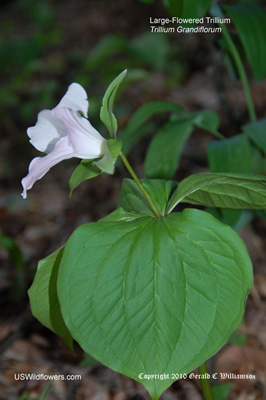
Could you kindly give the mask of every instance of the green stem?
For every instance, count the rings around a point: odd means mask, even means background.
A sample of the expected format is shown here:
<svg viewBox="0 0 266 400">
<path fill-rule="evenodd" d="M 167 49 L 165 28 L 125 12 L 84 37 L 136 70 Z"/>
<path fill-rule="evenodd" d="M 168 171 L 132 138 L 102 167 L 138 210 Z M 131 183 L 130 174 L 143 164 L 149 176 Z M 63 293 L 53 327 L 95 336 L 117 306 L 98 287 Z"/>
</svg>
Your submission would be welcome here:
<svg viewBox="0 0 266 400">
<path fill-rule="evenodd" d="M 208 377 L 208 372 L 206 362 L 199 367 L 198 368 L 198 372 L 201 377 L 200 380 L 201 387 L 203 395 L 204 400 L 214 400 L 212 392 L 211 387 L 210 381 Z M 205 376 L 206 376 L 206 378 L 202 377 Z"/>
<path fill-rule="evenodd" d="M 119 154 L 123 161 L 130 174 L 138 186 L 140 190 L 146 199 L 150 206 L 154 214 L 157 218 L 160 218 L 161 216 L 153 202 L 150 196 L 142 184 L 131 166 L 126 157 L 121 151 L 120 154 Z"/>
<path fill-rule="evenodd" d="M 247 77 L 241 58 L 237 49 L 224 23 L 218 23 L 222 30 L 222 33 L 226 42 L 230 52 L 233 58 L 241 80 L 245 94 L 250 119 L 252 122 L 256 121 L 256 115 L 254 106 Z M 220 17 L 222 18 L 224 16 L 222 11 L 219 6 L 213 6 L 210 11 L 211 15 Z"/>
</svg>

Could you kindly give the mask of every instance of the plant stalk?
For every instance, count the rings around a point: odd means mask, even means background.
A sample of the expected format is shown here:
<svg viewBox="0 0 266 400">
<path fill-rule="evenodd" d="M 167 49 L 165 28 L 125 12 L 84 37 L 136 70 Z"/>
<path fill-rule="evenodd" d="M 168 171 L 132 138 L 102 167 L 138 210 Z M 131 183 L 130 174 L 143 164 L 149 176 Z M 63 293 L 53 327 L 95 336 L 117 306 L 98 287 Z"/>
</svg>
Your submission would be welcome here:
<svg viewBox="0 0 266 400">
<path fill-rule="evenodd" d="M 206 362 L 199 367 L 198 368 L 198 372 L 201 377 L 200 378 L 200 382 L 203 396 L 204 400 L 214 400 L 211 387 L 210 380 L 208 377 L 208 372 Z"/>
<path fill-rule="evenodd" d="M 158 219 L 159 217 L 160 219 L 161 215 L 154 204 L 150 196 L 142 184 L 125 156 L 121 150 L 120 154 L 119 154 L 123 161 L 127 169 L 134 180 L 138 186 L 140 190 L 146 199 L 150 206 L 154 214 Z"/>
<path fill-rule="evenodd" d="M 237 49 L 224 23 L 218 23 L 222 30 L 222 33 L 226 42 L 230 52 L 233 58 L 241 80 L 245 94 L 249 115 L 251 122 L 256 122 L 256 115 L 253 100 L 251 94 L 249 85 L 247 77 L 241 58 Z M 224 17 L 223 12 L 219 6 L 213 6 L 210 11 L 211 15 L 215 16 Z"/>
</svg>

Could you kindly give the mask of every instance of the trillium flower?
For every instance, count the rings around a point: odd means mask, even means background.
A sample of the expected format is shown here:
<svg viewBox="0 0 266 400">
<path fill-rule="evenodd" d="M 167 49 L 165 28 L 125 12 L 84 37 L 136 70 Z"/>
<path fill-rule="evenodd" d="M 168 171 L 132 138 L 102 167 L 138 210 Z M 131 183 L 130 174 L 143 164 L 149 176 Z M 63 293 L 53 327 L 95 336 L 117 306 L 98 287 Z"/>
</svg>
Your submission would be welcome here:
<svg viewBox="0 0 266 400">
<path fill-rule="evenodd" d="M 44 110 L 39 113 L 36 125 L 27 129 L 27 133 L 33 146 L 40 151 L 48 154 L 43 157 L 37 157 L 32 160 L 29 166 L 29 173 L 22 181 L 23 190 L 22 197 L 27 198 L 27 190 L 31 189 L 35 182 L 40 179 L 55 165 L 63 160 L 75 157 L 82 159 L 95 159 L 103 157 L 107 150 L 107 142 L 91 124 L 88 119 L 88 104 L 87 94 L 83 87 L 77 83 L 72 83 L 69 87 L 67 92 L 56 107 L 51 110 Z"/>
</svg>

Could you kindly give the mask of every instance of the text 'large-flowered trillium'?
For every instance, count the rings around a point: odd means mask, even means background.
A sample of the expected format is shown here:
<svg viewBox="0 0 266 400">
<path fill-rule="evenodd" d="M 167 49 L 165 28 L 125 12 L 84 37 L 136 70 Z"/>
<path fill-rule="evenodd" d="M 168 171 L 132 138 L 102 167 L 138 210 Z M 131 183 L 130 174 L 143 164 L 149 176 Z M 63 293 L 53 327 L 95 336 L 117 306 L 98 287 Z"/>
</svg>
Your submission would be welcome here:
<svg viewBox="0 0 266 400">
<path fill-rule="evenodd" d="M 27 190 L 31 189 L 35 182 L 43 177 L 49 170 L 52 167 L 63 160 L 75 157 L 83 159 L 96 159 L 104 156 L 107 148 L 107 142 L 91 124 L 88 120 L 88 104 L 87 94 L 83 87 L 77 83 L 73 83 L 69 86 L 68 90 L 57 106 L 51 110 L 44 110 L 39 113 L 37 122 L 35 126 L 28 128 L 27 133 L 33 146 L 38 150 L 48 154 L 43 157 L 37 157 L 32 160 L 29 166 L 29 172 L 27 176 L 22 179 L 23 192 L 22 194 L 23 198 L 27 198 Z"/>
</svg>

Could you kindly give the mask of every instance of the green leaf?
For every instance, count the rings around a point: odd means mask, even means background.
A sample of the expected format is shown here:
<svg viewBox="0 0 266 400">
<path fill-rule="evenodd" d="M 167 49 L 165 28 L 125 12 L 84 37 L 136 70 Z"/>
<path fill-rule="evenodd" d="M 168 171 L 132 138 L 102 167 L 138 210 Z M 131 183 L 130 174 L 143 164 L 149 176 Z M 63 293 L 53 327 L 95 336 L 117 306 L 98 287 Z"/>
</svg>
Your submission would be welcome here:
<svg viewBox="0 0 266 400">
<path fill-rule="evenodd" d="M 129 222 L 106 222 L 86 224 L 78 228 L 68 241 L 60 266 L 58 282 L 58 294 L 64 320 L 72 335 L 86 352 L 107 366 L 136 380 L 145 386 L 153 399 L 158 399 L 160 395 L 175 379 L 174 374 L 189 373 L 218 351 L 226 342 L 241 320 L 244 310 L 246 297 L 252 286 L 252 269 L 250 260 L 242 240 L 231 228 L 221 223 L 209 214 L 199 210 L 187 209 L 181 213 L 175 213 L 161 218 L 145 217 Z M 168 375 L 165 379 L 148 379 L 145 374 Z"/>
<path fill-rule="evenodd" d="M 66 326 L 62 317 L 56 289 L 59 265 L 65 248 L 61 248 L 39 262 L 37 271 L 33 283 L 28 292 L 32 313 L 42 324 L 64 339 L 64 340 L 71 350 L 73 345 L 72 338 Z"/>
<path fill-rule="evenodd" d="M 239 173 L 251 173 L 251 165 L 252 161 L 251 156 L 250 145 L 249 141 L 245 135 L 241 134 L 228 139 L 217 141 L 210 142 L 208 145 L 208 155 L 209 165 L 212 172 Z"/>
<path fill-rule="evenodd" d="M 24 296 L 26 292 L 25 281 L 25 275 L 26 277 L 24 262 L 24 257 L 22 252 L 20 248 L 13 238 L 9 236 L 4 234 L 0 232 L 0 248 L 4 249 L 8 254 L 9 259 L 14 262 L 16 268 L 16 272 L 10 290 L 11 297 L 16 301 L 20 301 Z"/>
<path fill-rule="evenodd" d="M 220 384 L 218 385 L 212 386 L 212 391 L 214 399 L 215 400 L 227 400 L 230 393 L 233 387 L 231 384 Z M 218 378 L 218 375 L 217 376 Z"/>
<path fill-rule="evenodd" d="M 208 145 L 208 159 L 211 172 L 240 173 L 252 173 L 252 160 L 250 143 L 246 136 L 241 134 L 228 139 L 210 142 Z M 222 214 L 225 222 L 232 226 L 236 224 L 241 215 L 241 210 L 221 209 Z"/>
<path fill-rule="evenodd" d="M 219 126 L 220 122 L 219 116 L 216 112 L 209 110 L 204 110 L 202 111 L 201 111 L 190 114 L 193 125 L 213 134 L 217 137 L 221 139 L 223 137 L 222 136 L 217 130 Z"/>
<path fill-rule="evenodd" d="M 156 134 L 152 141 L 146 156 L 145 165 L 145 172 L 148 178 L 157 178 L 170 179 L 173 177 L 178 165 L 179 159 L 185 143 L 192 131 L 192 126 L 198 127 L 211 133 L 217 137 L 221 138 L 221 134 L 217 130 L 219 123 L 219 116 L 213 111 L 206 110 L 189 114 L 184 113 L 178 105 L 168 102 L 153 102 L 145 105 L 136 111 L 122 135 L 124 152 L 128 153 L 132 146 L 136 141 L 150 132 L 149 130 L 143 131 L 140 127 L 147 119 L 158 112 L 168 111 L 172 111 L 181 115 L 172 115 L 169 123 Z M 173 145 L 169 142 L 173 141 Z"/>
<path fill-rule="evenodd" d="M 209 110 L 205 110 L 201 111 L 192 113 L 182 113 L 182 114 L 177 116 L 177 115 L 172 116 L 172 120 L 173 120 L 181 122 L 189 122 L 194 126 L 204 130 L 211 133 L 220 139 L 224 138 L 223 137 L 218 131 L 217 129 L 219 125 L 220 121 L 218 114 L 216 112 Z"/>
<path fill-rule="evenodd" d="M 94 366 L 98 364 L 97 360 L 96 360 L 92 357 L 89 355 L 85 353 L 84 354 L 82 361 L 79 363 L 79 367 L 92 366 Z"/>
<path fill-rule="evenodd" d="M 221 208 L 221 212 L 223 219 L 222 217 L 222 222 L 223 222 L 235 228 L 242 214 L 242 210 L 235 209 Z"/>
<path fill-rule="evenodd" d="M 48 395 L 51 393 L 52 389 L 50 387 L 51 383 L 49 382 L 47 383 L 46 383 L 42 390 L 39 398 L 35 400 L 46 400 Z"/>
<path fill-rule="evenodd" d="M 123 182 L 119 200 L 118 207 L 122 207 L 125 211 L 130 212 L 142 214 L 146 214 L 154 216 L 153 212 L 150 207 L 146 199 L 134 181 L 130 179 L 124 179 Z M 164 215 L 167 203 L 173 192 L 177 188 L 177 183 L 172 181 L 158 180 L 146 180 L 144 179 L 140 181 L 152 199 L 155 206 L 161 215 Z"/>
<path fill-rule="evenodd" d="M 105 154 L 103 158 L 99 160 L 93 159 L 95 160 L 82 160 L 78 167 L 76 168 L 71 177 L 69 182 L 71 193 L 70 191 L 70 196 L 72 196 L 72 193 L 75 188 L 80 185 L 83 181 L 91 179 L 95 177 L 104 172 L 109 174 L 113 174 L 115 166 L 115 163 L 120 152 L 122 147 L 122 142 L 118 140 L 112 139 L 107 140 L 107 149 Z"/>
<path fill-rule="evenodd" d="M 138 37 L 129 45 L 130 54 L 132 52 L 134 57 L 149 65 L 154 69 L 163 69 L 168 63 L 169 55 L 171 51 L 169 42 L 165 34 L 155 34 L 150 32 Z M 149 49 L 149 51 L 146 50 Z"/>
<path fill-rule="evenodd" d="M 111 138 L 115 139 L 117 130 L 117 121 L 113 113 L 113 105 L 116 93 L 118 88 L 125 76 L 127 72 L 127 70 L 125 70 L 117 76 L 109 86 L 103 98 L 102 106 L 100 112 L 100 118 L 106 127 L 111 137 Z"/>
<path fill-rule="evenodd" d="M 19 270 L 23 270 L 24 262 L 24 256 L 16 242 L 9 236 L 6 235 L 0 232 L 0 247 L 7 251 L 10 259 L 15 263 L 18 269 Z"/>
<path fill-rule="evenodd" d="M 256 147 L 255 146 L 251 146 L 252 162 L 252 169 L 255 174 L 264 175 L 266 175 L 266 159 L 265 154 Z"/>
<path fill-rule="evenodd" d="M 140 129 L 145 122 L 150 118 L 155 115 L 159 113 L 167 112 L 171 112 L 182 113 L 183 109 L 178 105 L 174 103 L 167 101 L 155 101 L 146 104 L 141 107 L 134 113 L 129 122 L 126 128 L 122 133 L 120 137 L 123 142 L 123 151 L 126 155 L 135 143 L 142 137 L 150 132 L 145 130 Z"/>
<path fill-rule="evenodd" d="M 262 219 L 266 221 L 266 211 L 264 210 L 259 210 L 254 213 L 257 215 Z"/>
<path fill-rule="evenodd" d="M 250 123 L 242 127 L 243 131 L 254 144 L 262 151 L 266 154 L 266 118 L 262 119 L 262 120 Z"/>
<path fill-rule="evenodd" d="M 102 173 L 102 170 L 93 162 L 96 160 L 82 160 L 78 167 L 76 168 L 71 177 L 69 182 L 70 190 L 70 196 L 72 196 L 72 193 L 75 188 L 81 183 L 86 180 L 92 179 Z"/>
<path fill-rule="evenodd" d="M 140 213 L 127 211 L 120 207 L 108 215 L 104 217 L 100 220 L 97 222 L 113 222 L 126 221 L 130 221 L 143 217 L 143 214 Z M 146 214 L 150 216 L 150 211 Z"/>
<path fill-rule="evenodd" d="M 171 15 L 181 17 L 182 14 L 183 4 L 184 3 L 183 0 L 176 2 L 178 1 L 172 0 L 163 0 L 163 2 L 165 6 L 168 10 Z"/>
<path fill-rule="evenodd" d="M 124 52 L 126 47 L 126 43 L 125 39 L 119 36 L 114 34 L 115 35 L 106 35 L 100 40 L 97 43 L 89 53 L 87 59 L 83 60 L 81 74 L 88 74 L 89 71 L 94 70 L 103 66 L 107 59 L 114 55 L 116 53 L 120 52 Z"/>
<path fill-rule="evenodd" d="M 178 167 L 181 154 L 187 140 L 192 132 L 193 128 L 190 122 L 181 122 L 173 120 L 168 122 L 153 138 L 148 149 L 145 160 L 145 173 L 148 178 L 171 179 L 173 178 Z"/>
<path fill-rule="evenodd" d="M 190 0 L 163 0 L 165 5 L 173 16 L 177 16 L 181 18 L 200 18 L 205 15 L 208 9 L 211 4 L 211 0 L 196 0 L 198 1 Z"/>
<path fill-rule="evenodd" d="M 237 29 L 239 37 L 241 41 L 249 61 L 252 67 L 253 73 L 256 80 L 262 80 L 266 75 L 266 49 L 265 45 L 266 29 L 266 11 L 257 5 L 253 4 L 236 4 L 238 5 L 223 6 L 224 9 L 233 21 Z"/>
<path fill-rule="evenodd" d="M 254 213 L 257 213 L 258 211 L 253 212 L 248 210 L 243 210 L 245 211 L 242 211 L 241 215 L 237 222 L 233 227 L 234 229 L 237 233 L 241 232 L 243 228 L 251 222 L 254 218 Z"/>
<path fill-rule="evenodd" d="M 244 347 L 247 343 L 247 339 L 248 341 L 247 335 L 239 333 L 240 332 L 234 331 L 236 332 L 233 332 L 229 339 L 228 343 L 232 345 L 238 346 L 240 347 Z"/>
<path fill-rule="evenodd" d="M 167 209 L 168 214 L 177 205 L 181 202 L 183 202 L 211 207 L 238 209 L 266 209 L 266 178 L 262 176 L 238 174 L 199 173 L 201 174 L 192 175 L 181 181 L 169 202 Z"/>
</svg>

